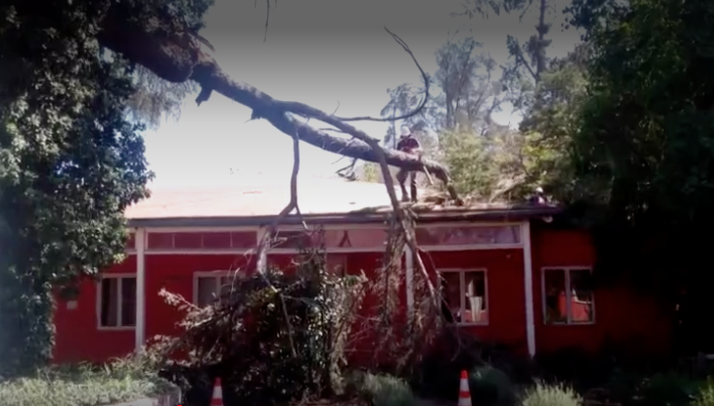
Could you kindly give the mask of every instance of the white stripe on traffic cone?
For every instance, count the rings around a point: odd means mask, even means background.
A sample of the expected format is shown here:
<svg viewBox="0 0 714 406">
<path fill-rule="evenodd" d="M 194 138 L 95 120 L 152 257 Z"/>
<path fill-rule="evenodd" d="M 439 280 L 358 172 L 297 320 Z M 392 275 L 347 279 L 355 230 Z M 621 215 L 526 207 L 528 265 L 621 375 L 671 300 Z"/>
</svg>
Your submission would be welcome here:
<svg viewBox="0 0 714 406">
<path fill-rule="evenodd" d="M 222 394 L 223 396 L 222 386 L 220 377 L 217 377 L 214 384 L 212 397 L 211 401 L 210 406 L 224 406 L 223 399 Z"/>
<path fill-rule="evenodd" d="M 457 406 L 472 406 L 471 398 L 468 381 L 468 377 L 467 373 L 464 369 L 461 373 L 460 384 L 460 388 L 458 402 Z"/>
</svg>

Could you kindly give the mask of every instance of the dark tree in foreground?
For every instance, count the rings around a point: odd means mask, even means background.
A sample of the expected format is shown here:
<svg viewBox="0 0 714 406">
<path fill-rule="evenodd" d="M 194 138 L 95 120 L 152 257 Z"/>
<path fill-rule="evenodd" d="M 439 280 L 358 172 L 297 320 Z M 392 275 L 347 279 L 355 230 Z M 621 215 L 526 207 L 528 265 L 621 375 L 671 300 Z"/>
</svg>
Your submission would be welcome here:
<svg viewBox="0 0 714 406">
<path fill-rule="evenodd" d="M 700 350 L 711 351 L 711 331 L 706 321 L 713 310 L 710 289 L 714 279 L 709 271 L 714 264 L 710 253 L 714 239 L 709 231 L 714 219 L 711 211 L 714 204 L 714 106 L 714 55 L 711 51 L 714 40 L 714 2 L 699 0 L 687 0 L 676 3 L 664 0 L 639 0 L 626 3 L 615 1 L 575 0 L 572 9 L 575 24 L 586 29 L 586 38 L 591 46 L 588 93 L 575 143 L 579 182 L 591 191 L 588 198 L 607 207 L 600 220 L 605 220 L 599 246 L 603 261 L 601 269 L 609 274 L 631 277 L 636 286 L 646 287 L 660 292 L 669 304 L 680 303 L 680 308 L 692 309 L 680 325 L 699 327 L 686 335 L 698 338 L 699 342 L 688 343 Z"/>
<path fill-rule="evenodd" d="M 136 93 L 130 64 L 125 59 L 103 56 L 95 37 L 109 1 L 48 1 L 40 5 L 33 2 L 11 2 L 0 7 L 0 12 L 4 17 L 0 24 L 0 173 L 0 324 L 0 376 L 32 371 L 50 358 L 53 341 L 51 288 L 76 280 L 76 276 L 94 274 L 103 267 L 113 264 L 124 251 L 126 237 L 123 213 L 126 206 L 148 195 L 145 186 L 151 176 L 145 160 L 141 126 L 126 120 L 126 104 Z"/>
<path fill-rule="evenodd" d="M 295 160 L 290 202 L 278 218 L 297 210 L 296 178 L 299 167 L 299 141 L 304 141 L 326 150 L 354 158 L 380 163 L 381 172 L 387 173 L 387 163 L 418 171 L 427 168 L 436 178 L 449 185 L 448 171 L 434 161 L 422 161 L 380 147 L 378 140 L 353 127 L 347 122 L 378 118 L 339 118 L 301 103 L 279 101 L 248 85 L 231 80 L 201 45 L 211 45 L 197 34 L 211 0 L 127 0 L 25 1 L 13 0 L 0 6 L 4 19 L 0 26 L 0 160 L 0 236 L 4 248 L 0 266 L 0 323 L 3 327 L 0 338 L 1 375 L 30 371 L 50 358 L 52 343 L 52 287 L 76 281 L 78 276 L 96 274 L 98 270 L 115 262 L 123 251 L 125 242 L 123 212 L 126 206 L 146 196 L 145 186 L 151 175 L 147 169 L 139 126 L 128 118 L 155 118 L 157 111 L 175 109 L 175 97 L 160 97 L 167 88 L 144 86 L 147 71 L 168 83 L 183 85 L 198 84 L 202 90 L 196 101 L 200 104 L 215 91 L 253 109 L 253 119 L 265 119 L 294 140 Z M 323 122 L 354 139 L 339 138 L 300 121 L 300 117 Z M 384 180 L 400 223 L 405 224 L 390 177 Z M 415 60 L 412 53 L 400 38 L 387 30 L 394 40 Z M 424 100 L 428 100 L 428 77 L 417 63 L 427 89 Z M 407 233 L 406 241 L 416 250 L 412 231 Z M 189 87 L 178 87 L 173 90 L 183 92 Z M 435 289 L 427 282 L 433 298 Z M 257 255 L 266 247 L 261 242 Z"/>
</svg>

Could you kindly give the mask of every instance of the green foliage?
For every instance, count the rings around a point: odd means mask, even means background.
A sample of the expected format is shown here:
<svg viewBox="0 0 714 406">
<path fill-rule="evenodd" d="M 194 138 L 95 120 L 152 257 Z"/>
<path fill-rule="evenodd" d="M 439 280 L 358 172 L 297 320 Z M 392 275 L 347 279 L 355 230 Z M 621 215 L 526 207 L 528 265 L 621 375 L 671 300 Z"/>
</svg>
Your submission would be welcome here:
<svg viewBox="0 0 714 406">
<path fill-rule="evenodd" d="M 161 1 L 85 1 L 9 1 L 0 6 L 0 57 L 2 64 L 0 78 L 0 243 L 4 250 L 0 263 L 0 324 L 5 327 L 0 332 L 0 376 L 30 373 L 49 359 L 53 340 L 52 313 L 52 287 L 71 284 L 83 275 L 92 275 L 122 258 L 126 236 L 123 211 L 129 205 L 147 196 L 146 184 L 152 175 L 144 158 L 143 127 L 135 121 L 141 108 L 136 102 L 140 94 L 156 93 L 144 76 L 137 74 L 129 62 L 116 55 L 104 54 L 95 38 L 107 14 L 117 15 L 148 30 L 200 29 L 202 16 L 213 2 L 209 0 Z M 160 109 L 173 110 L 176 105 L 158 103 L 158 108 L 143 108 L 155 116 Z"/>
<path fill-rule="evenodd" d="M 705 384 L 701 386 L 699 390 L 696 394 L 692 403 L 692 406 L 714 406 L 714 383 L 710 378 Z"/>
<path fill-rule="evenodd" d="M 560 384 L 551 385 L 541 382 L 537 382 L 534 386 L 526 390 L 525 394 L 522 400 L 522 406 L 580 406 L 582 401 L 580 395 L 571 387 Z"/>
<path fill-rule="evenodd" d="M 362 276 L 338 277 L 326 270 L 323 254 L 308 252 L 296 261 L 296 269 L 285 273 L 277 269 L 270 269 L 265 276 L 270 284 L 258 274 L 243 277 L 236 275 L 229 290 L 215 306 L 198 309 L 178 296 L 164 292 L 167 302 L 188 312 L 181 324 L 184 331 L 179 337 L 163 337 L 153 349 L 168 357 L 181 350 L 188 354 L 188 359 L 180 363 L 195 369 L 211 367 L 217 370 L 230 397 L 235 401 L 260 403 L 290 401 L 303 396 L 320 396 L 336 391 L 341 385 L 346 349 L 356 315 L 361 305 L 366 279 Z"/>
<path fill-rule="evenodd" d="M 135 366 L 132 361 L 118 360 L 103 366 L 97 367 L 85 364 L 44 368 L 30 376 L 13 379 L 0 383 L 0 404 L 7 406 L 24 406 L 28 405 L 47 406 L 93 406 L 133 401 L 141 398 L 165 394 L 175 389 L 169 383 Z"/>
<path fill-rule="evenodd" d="M 515 390 L 508 376 L 503 371 L 487 365 L 474 368 L 469 374 L 469 386 L 472 399 L 472 404 L 477 404 L 487 406 L 508 406 L 515 405 L 517 400 Z"/>
<path fill-rule="evenodd" d="M 696 388 L 690 380 L 681 376 L 670 374 L 666 375 L 662 374 L 657 374 L 643 381 L 638 391 L 639 397 L 642 401 L 639 403 L 649 406 L 684 406 L 689 405 L 694 391 Z"/>
<path fill-rule="evenodd" d="M 587 98 L 578 116 L 578 127 L 573 140 L 573 158 L 576 180 L 588 201 L 605 207 L 594 228 L 598 253 L 598 275 L 629 278 L 635 287 L 659 294 L 664 305 L 673 307 L 674 300 L 687 304 L 681 306 L 682 327 L 693 341 L 710 339 L 709 326 L 700 322 L 713 310 L 707 287 L 712 283 L 711 273 L 699 271 L 713 265 L 707 249 L 714 241 L 704 230 L 711 224 L 711 208 L 714 203 L 714 105 L 714 54 L 711 49 L 714 38 L 711 22 L 714 17 L 714 3 L 705 1 L 687 1 L 676 3 L 663 0 L 634 0 L 629 2 L 584 0 L 574 0 L 571 9 L 574 25 L 584 29 L 589 47 Z M 686 285 L 686 298 L 677 297 Z"/>
<path fill-rule="evenodd" d="M 409 385 L 403 380 L 394 376 L 378 374 L 364 373 L 366 374 L 355 374 L 352 385 L 357 395 L 373 406 L 411 406 L 416 404 L 416 399 Z"/>
<path fill-rule="evenodd" d="M 440 143 L 443 156 L 442 162 L 450 169 L 455 189 L 461 194 L 471 194 L 484 198 L 490 197 L 496 180 L 496 170 L 493 160 L 493 156 L 488 150 L 488 140 L 470 132 L 443 132 L 440 138 Z"/>
<path fill-rule="evenodd" d="M 627 373 L 616 369 L 611 375 L 610 381 L 601 389 L 601 393 L 594 392 L 587 395 L 588 399 L 599 400 L 609 399 L 625 406 L 685 406 L 690 404 L 700 390 L 706 390 L 700 382 L 675 373 L 660 373 L 652 375 L 646 375 Z"/>
</svg>

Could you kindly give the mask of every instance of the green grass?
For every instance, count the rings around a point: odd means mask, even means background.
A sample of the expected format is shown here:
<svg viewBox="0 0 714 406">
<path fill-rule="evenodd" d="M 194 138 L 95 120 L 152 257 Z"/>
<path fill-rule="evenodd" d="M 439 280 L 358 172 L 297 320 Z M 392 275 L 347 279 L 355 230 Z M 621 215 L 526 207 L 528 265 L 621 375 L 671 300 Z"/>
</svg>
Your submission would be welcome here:
<svg viewBox="0 0 714 406">
<path fill-rule="evenodd" d="M 38 371 L 35 376 L 13 379 L 0 383 L 0 405 L 5 406 L 98 406 L 131 401 L 150 396 L 165 394 L 171 390 L 172 385 L 154 375 L 143 372 L 141 368 L 126 360 L 121 360 L 99 367 L 84 365 L 55 367 Z"/>
</svg>

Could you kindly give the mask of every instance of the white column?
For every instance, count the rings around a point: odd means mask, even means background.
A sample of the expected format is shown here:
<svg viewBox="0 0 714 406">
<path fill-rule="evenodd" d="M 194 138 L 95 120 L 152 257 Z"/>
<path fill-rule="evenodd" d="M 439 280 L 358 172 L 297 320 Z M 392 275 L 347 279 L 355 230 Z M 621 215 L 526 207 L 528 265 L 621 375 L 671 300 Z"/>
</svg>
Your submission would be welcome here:
<svg viewBox="0 0 714 406">
<path fill-rule="evenodd" d="M 405 244 L 404 248 L 405 262 L 406 291 L 406 300 L 408 313 L 412 312 L 414 305 L 414 289 L 413 285 L 414 277 L 414 254 L 409 246 Z"/>
<path fill-rule="evenodd" d="M 531 357 L 535 356 L 536 350 L 534 311 L 533 282 L 533 276 L 532 255 L 531 244 L 530 221 L 525 221 L 521 223 L 521 237 L 523 245 L 524 269 L 525 310 L 526 322 L 526 332 L 528 351 Z"/>
<path fill-rule="evenodd" d="M 135 350 L 139 352 L 144 344 L 145 340 L 146 319 L 145 304 L 146 295 L 145 282 L 146 273 L 145 264 L 146 230 L 142 228 L 137 228 L 135 232 L 135 248 L 137 261 L 136 272 L 136 309 L 135 346 Z"/>
</svg>

